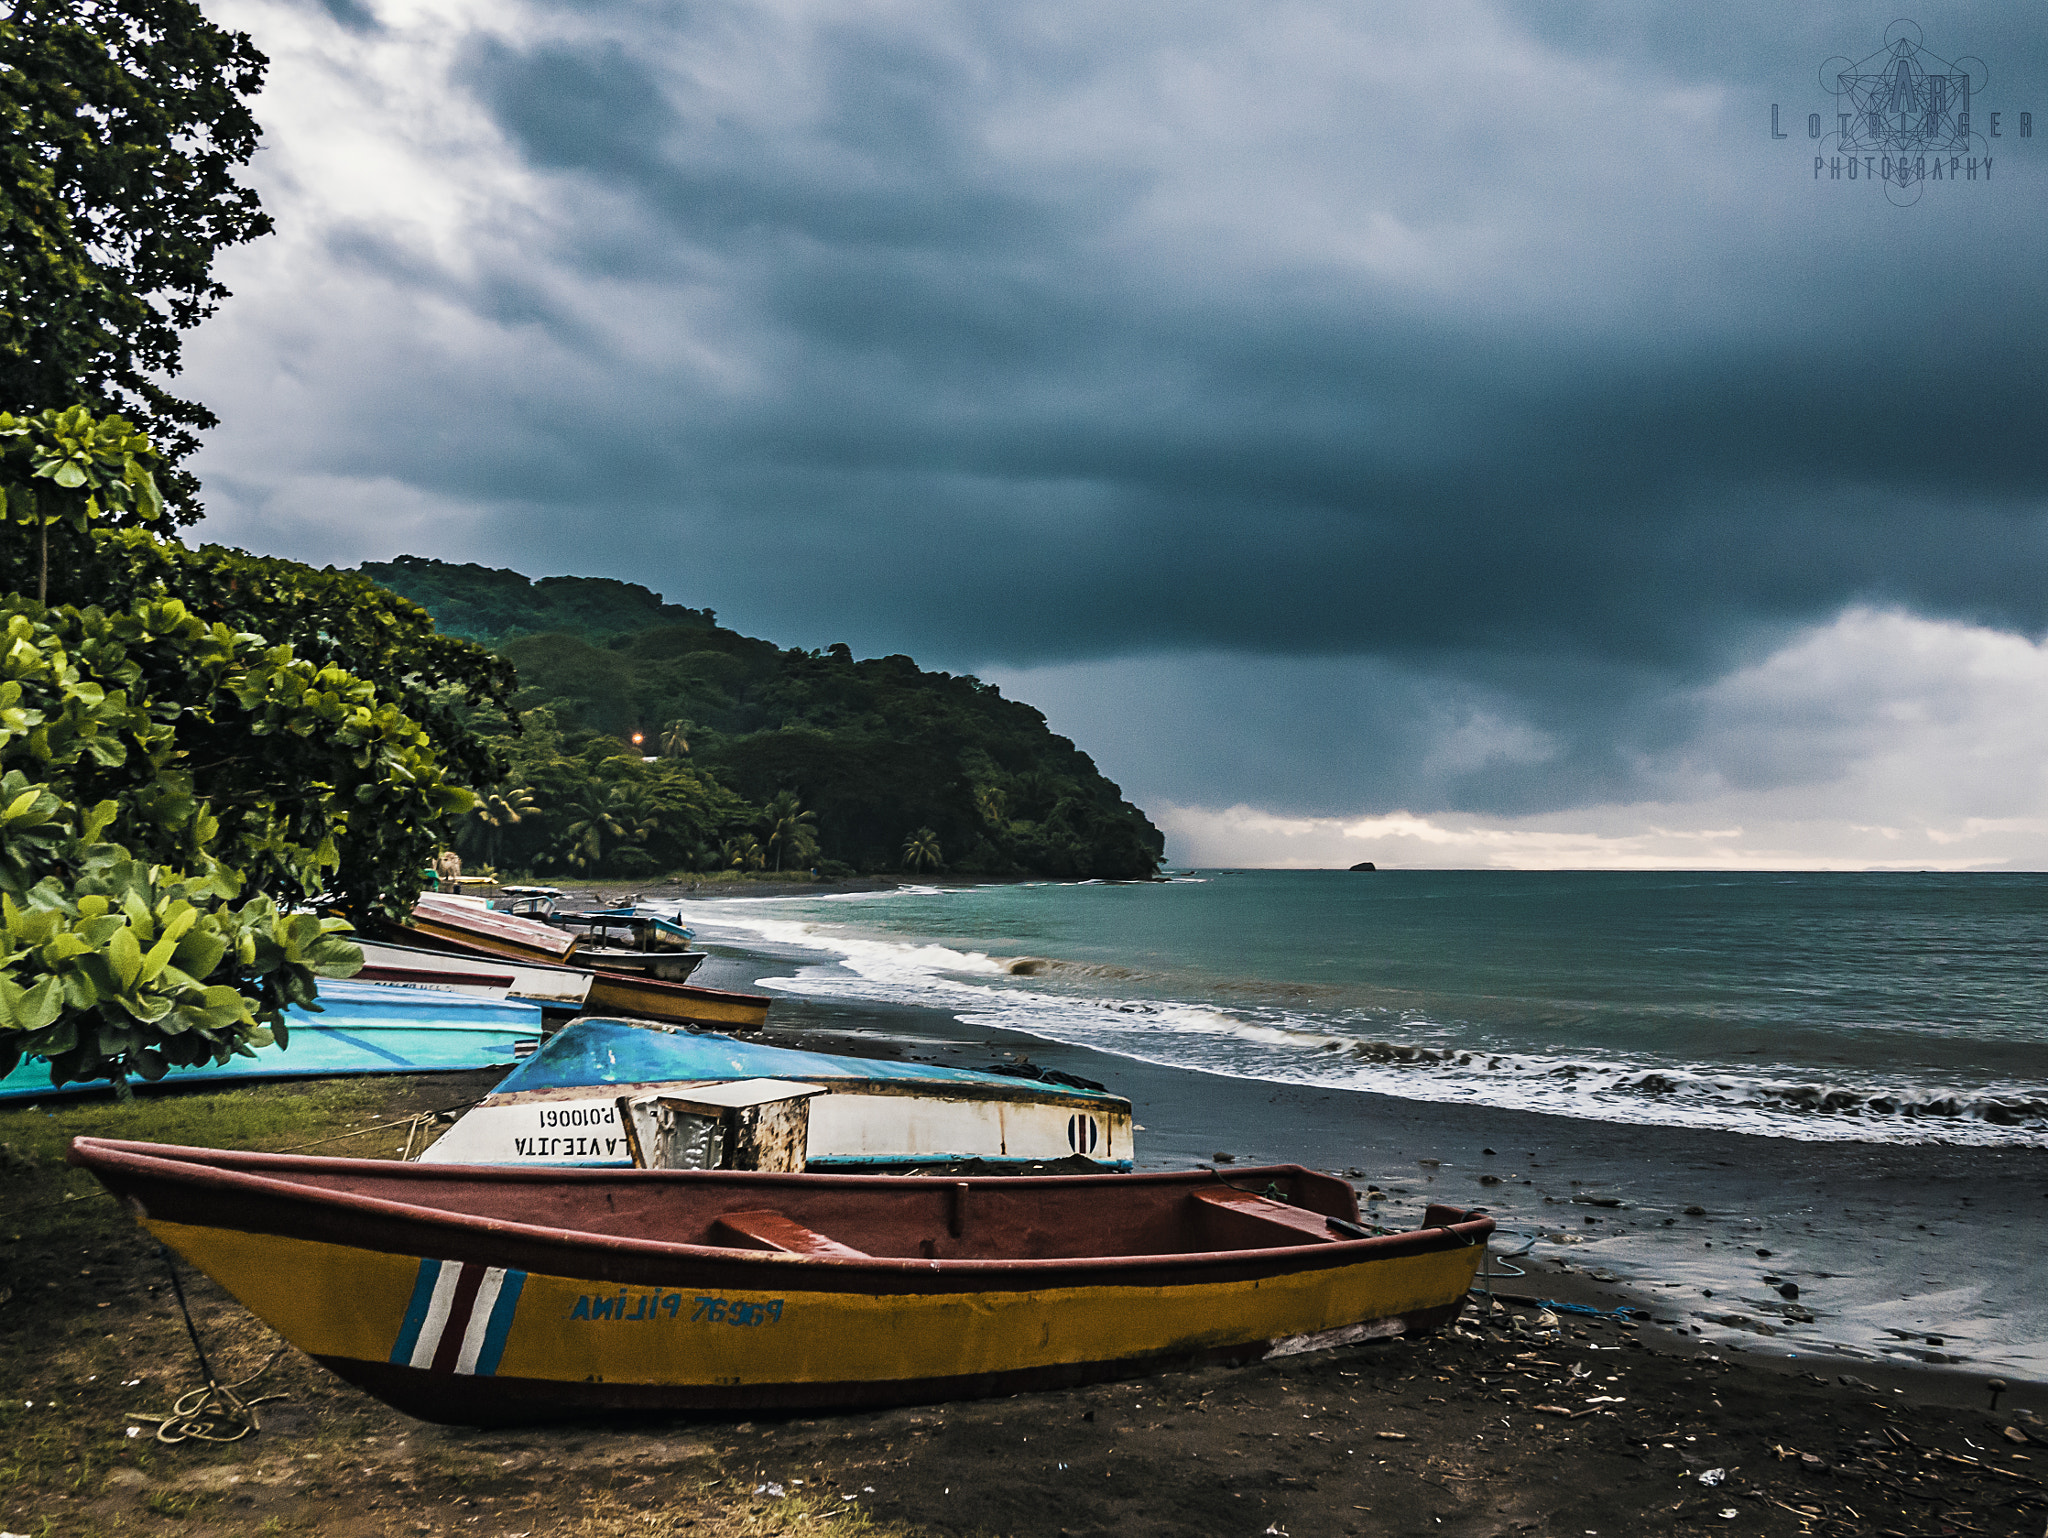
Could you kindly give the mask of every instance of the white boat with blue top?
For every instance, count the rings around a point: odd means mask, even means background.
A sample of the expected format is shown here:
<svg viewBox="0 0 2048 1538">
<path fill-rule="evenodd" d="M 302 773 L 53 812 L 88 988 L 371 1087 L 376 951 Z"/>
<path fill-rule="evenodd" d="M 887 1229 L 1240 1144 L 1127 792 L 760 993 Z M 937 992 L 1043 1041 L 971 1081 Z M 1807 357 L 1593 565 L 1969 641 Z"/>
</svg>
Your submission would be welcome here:
<svg viewBox="0 0 2048 1538">
<path fill-rule="evenodd" d="M 420 1156 L 425 1163 L 629 1167 L 636 1162 L 622 1104 L 662 1093 L 707 1100 L 720 1088 L 778 1080 L 809 1100 L 805 1170 L 852 1170 L 978 1160 L 991 1165 L 1028 1165 L 1081 1157 L 1112 1171 L 1132 1168 L 1132 1113 L 1129 1100 L 1096 1088 L 982 1071 L 800 1051 L 618 1019 L 581 1018 L 566 1025 Z"/>
<path fill-rule="evenodd" d="M 286 1011 L 287 1045 L 256 1049 L 252 1057 L 233 1056 L 225 1064 L 172 1068 L 156 1084 L 161 1087 L 264 1079 L 469 1071 L 517 1062 L 538 1048 L 542 1030 L 541 1009 L 535 1005 L 427 989 L 325 979 L 319 983 L 318 1013 L 293 1006 Z M 52 1087 L 46 1062 L 26 1058 L 0 1082 L 0 1102 L 85 1094 L 108 1089 L 105 1079 Z"/>
</svg>

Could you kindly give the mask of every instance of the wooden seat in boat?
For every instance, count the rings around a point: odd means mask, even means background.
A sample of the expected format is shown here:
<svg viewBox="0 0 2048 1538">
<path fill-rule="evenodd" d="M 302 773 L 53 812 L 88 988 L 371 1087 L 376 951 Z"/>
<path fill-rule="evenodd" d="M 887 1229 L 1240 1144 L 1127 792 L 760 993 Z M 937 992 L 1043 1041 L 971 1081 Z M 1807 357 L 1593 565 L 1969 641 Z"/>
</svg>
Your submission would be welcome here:
<svg viewBox="0 0 2048 1538">
<path fill-rule="evenodd" d="M 1227 1186 L 1194 1190 L 1189 1198 L 1200 1205 L 1210 1238 L 1219 1248 L 1274 1248 L 1314 1242 L 1337 1242 L 1325 1215 Z"/>
<path fill-rule="evenodd" d="M 723 1213 L 713 1224 L 714 1240 L 729 1236 L 746 1242 L 739 1247 L 767 1249 L 787 1253 L 825 1258 L 869 1258 L 868 1253 L 842 1244 L 802 1225 L 778 1211 L 764 1209 Z"/>
</svg>

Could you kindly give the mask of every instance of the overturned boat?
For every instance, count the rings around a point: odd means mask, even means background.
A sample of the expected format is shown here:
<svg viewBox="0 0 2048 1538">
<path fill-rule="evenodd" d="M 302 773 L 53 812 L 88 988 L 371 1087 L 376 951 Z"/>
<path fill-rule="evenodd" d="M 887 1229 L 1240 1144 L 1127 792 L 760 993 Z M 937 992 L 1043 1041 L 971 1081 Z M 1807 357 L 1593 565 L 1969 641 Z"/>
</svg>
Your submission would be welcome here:
<svg viewBox="0 0 2048 1538">
<path fill-rule="evenodd" d="M 1128 1100 L 1080 1080 L 1053 1082 L 1005 1074 L 792 1050 L 715 1035 L 669 1031 L 617 1019 L 585 1018 L 569 1022 L 424 1152 L 425 1163 L 542 1164 L 595 1167 L 665 1166 L 835 1170 L 977 1161 L 999 1166 L 1038 1164 L 1079 1156 L 1108 1169 L 1131 1168 L 1133 1111 Z M 789 1142 L 789 1162 L 760 1163 L 767 1116 L 802 1122 L 803 1139 Z"/>
<path fill-rule="evenodd" d="M 506 998 L 536 1006 L 563 1020 L 584 1009 L 593 975 L 587 970 L 500 959 L 482 955 L 359 937 L 357 941 L 364 956 L 364 967 L 354 976 L 357 981 Z"/>
<path fill-rule="evenodd" d="M 420 893 L 404 927 L 427 943 L 445 949 L 515 961 L 560 965 L 568 963 L 578 947 L 578 938 L 535 919 L 494 911 L 485 900 L 434 893 Z"/>
<path fill-rule="evenodd" d="M 70 1150 L 154 1234 L 322 1365 L 409 1415 L 447 1423 L 496 1424 L 614 1411 L 801 1409 L 958 1399 L 1147 1374 L 1203 1362 L 1248 1360 L 1431 1330 L 1457 1315 L 1494 1225 L 1483 1215 L 1432 1205 L 1415 1232 L 1369 1235 L 1346 1183 L 1296 1166 L 1165 1174 L 959 1180 L 698 1171 L 486 1169 L 208 1150 L 80 1137 Z"/>
</svg>

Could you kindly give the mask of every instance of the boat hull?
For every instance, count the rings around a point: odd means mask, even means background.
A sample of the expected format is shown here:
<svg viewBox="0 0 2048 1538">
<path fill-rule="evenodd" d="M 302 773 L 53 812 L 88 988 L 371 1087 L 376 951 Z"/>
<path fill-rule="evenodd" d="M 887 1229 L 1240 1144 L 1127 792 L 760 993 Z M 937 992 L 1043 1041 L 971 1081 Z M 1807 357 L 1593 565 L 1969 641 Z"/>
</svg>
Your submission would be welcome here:
<svg viewBox="0 0 2048 1538">
<path fill-rule="evenodd" d="M 604 970 L 602 961 L 596 959 L 586 1007 L 589 1012 L 633 1015 L 657 1020 L 718 1025 L 737 1030 L 759 1029 L 766 1022 L 770 1001 L 766 996 L 720 990 Z"/>
<path fill-rule="evenodd" d="M 131 1080 L 133 1087 L 166 1089 L 261 1080 L 471 1071 L 513 1064 L 533 1052 L 542 1040 L 542 1012 L 536 1007 L 449 991 L 330 980 L 321 983 L 319 1013 L 289 1008 L 287 1045 L 257 1048 L 251 1056 L 231 1056 L 226 1063 L 173 1068 L 152 1086 Z M 52 1087 L 46 1062 L 26 1058 L 0 1081 L 0 1103 L 105 1092 L 111 1087 L 105 1080 Z"/>
<path fill-rule="evenodd" d="M 969 1160 L 1034 1165 L 1080 1156 L 1107 1168 L 1129 1168 L 1133 1150 L 1131 1102 L 1084 1081 L 1062 1083 L 989 1072 L 819 1053 L 641 1023 L 588 1017 L 570 1022 L 423 1153 L 424 1163 L 629 1167 L 634 1161 L 618 1115 L 621 1098 L 674 1092 L 687 1098 L 692 1086 L 751 1079 L 798 1081 L 826 1089 L 809 1107 L 805 1167 L 814 1170 L 890 1168 Z"/>
<path fill-rule="evenodd" d="M 221 1174 L 210 1190 L 141 1166 L 165 1161 L 97 1158 L 80 1139 L 72 1155 L 128 1201 L 152 1232 L 323 1365 L 405 1412 L 428 1420 L 487 1425 L 619 1411 L 745 1411 L 924 1402 L 1140 1375 L 1205 1361 L 1240 1361 L 1431 1330 L 1456 1314 L 1475 1274 L 1492 1221 L 1443 1207 L 1430 1210 L 1439 1226 L 1402 1235 L 1266 1249 L 1024 1261 L 834 1258 L 562 1233 L 506 1221 L 446 1225 L 429 1209 L 386 1201 L 296 1200 L 276 1181 Z M 679 1182 L 723 1182 L 731 1208 L 796 1200 L 790 1182 L 893 1189 L 857 1193 L 871 1203 L 980 1202 L 980 1187 L 1031 1186 L 1026 1198 L 1110 1199 L 1110 1192 L 1050 1188 L 1185 1180 L 1177 1176 L 1095 1176 L 1027 1182 L 938 1182 L 640 1171 L 621 1174 L 555 1173 L 557 1189 L 605 1179 L 621 1210 L 686 1195 Z M 1287 1168 L 1240 1172 L 1258 1182 L 1322 1178 Z M 443 1174 L 515 1182 L 529 1171 L 448 1171 Z M 254 1166 L 264 1157 L 167 1150 Z"/>
<path fill-rule="evenodd" d="M 555 1011 L 580 1011 L 589 995 L 590 975 L 587 970 L 491 957 L 477 951 L 446 947 L 434 948 L 411 946 L 370 939 L 357 940 L 365 955 L 364 977 L 373 982 L 401 973 L 429 980 L 423 986 L 447 988 L 461 986 L 453 980 L 483 974 L 506 978 L 504 997 Z"/>
<path fill-rule="evenodd" d="M 1023 1084 L 985 1093 L 942 1084 L 833 1080 L 810 1106 L 805 1169 L 823 1172 L 977 1159 L 990 1164 L 1040 1164 L 1080 1155 L 1111 1169 L 1131 1168 L 1131 1114 L 1127 1103 L 1104 1097 L 1036 1095 Z M 616 1086 L 597 1093 L 550 1092 L 494 1097 L 465 1113 L 421 1158 L 435 1163 L 629 1167 L 633 1162 L 618 1120 L 618 1100 L 625 1095 L 672 1092 L 684 1095 L 710 1079 Z"/>
<path fill-rule="evenodd" d="M 605 970 L 602 951 L 577 956 L 578 966 L 566 967 L 497 947 L 485 940 L 415 923 L 403 931 L 411 938 L 426 938 L 437 949 L 454 957 L 518 961 L 525 997 L 540 997 L 525 980 L 552 973 L 563 978 L 560 991 L 566 994 L 572 984 L 581 991 L 581 1007 L 593 1013 L 626 1015 L 668 1023 L 717 1025 L 732 1030 L 756 1030 L 765 1023 L 771 1000 L 764 996 L 666 980 L 634 972 Z M 402 947 L 389 945 L 378 948 L 380 957 L 397 953 Z"/>
<path fill-rule="evenodd" d="M 578 947 L 578 939 L 542 922 L 494 911 L 485 906 L 433 894 L 421 894 L 404 927 L 438 944 L 509 960 L 555 964 L 568 963 Z"/>
<path fill-rule="evenodd" d="M 584 943 L 579 949 L 576 959 L 584 965 L 616 973 L 647 977 L 666 982 L 686 982 L 708 956 L 706 952 L 676 950 L 672 951 L 631 950 Z"/>
</svg>

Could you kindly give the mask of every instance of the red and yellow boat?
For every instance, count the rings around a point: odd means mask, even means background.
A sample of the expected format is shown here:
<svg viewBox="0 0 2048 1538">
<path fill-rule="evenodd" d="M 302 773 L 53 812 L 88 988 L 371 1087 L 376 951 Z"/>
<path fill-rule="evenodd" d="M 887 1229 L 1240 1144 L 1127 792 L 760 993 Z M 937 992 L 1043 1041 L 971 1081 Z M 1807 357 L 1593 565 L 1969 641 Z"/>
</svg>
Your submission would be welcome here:
<svg viewBox="0 0 2048 1538">
<path fill-rule="evenodd" d="M 953 1180 L 704 1171 L 576 1170 L 443 1166 L 222 1151 L 77 1138 L 69 1156 L 124 1200 L 149 1230 L 321 1364 L 408 1414 L 449 1423 L 494 1424 L 624 1410 L 740 1410 L 926 1402 L 1133 1376 L 1209 1361 L 1242 1361 L 1430 1330 L 1457 1315 L 1494 1226 L 1490 1217 L 1433 1205 L 1415 1232 L 1370 1235 L 1346 1183 L 1296 1166 L 1165 1174 Z"/>
</svg>

